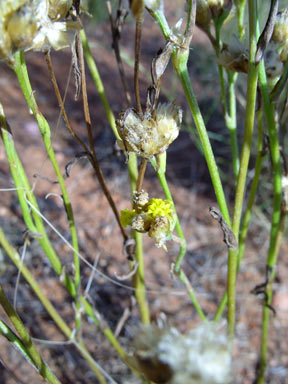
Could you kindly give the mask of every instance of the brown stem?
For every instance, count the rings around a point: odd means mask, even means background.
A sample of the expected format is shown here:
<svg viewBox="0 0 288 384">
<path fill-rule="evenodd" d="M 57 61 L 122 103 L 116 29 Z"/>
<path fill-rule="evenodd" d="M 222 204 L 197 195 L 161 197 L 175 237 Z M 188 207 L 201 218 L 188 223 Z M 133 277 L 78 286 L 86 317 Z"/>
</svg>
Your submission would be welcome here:
<svg viewBox="0 0 288 384">
<path fill-rule="evenodd" d="M 93 167 L 101 187 L 115 216 L 116 220 L 118 224 L 123 237 L 125 242 L 128 238 L 128 235 L 122 226 L 120 221 L 120 217 L 114 201 L 107 186 L 97 158 L 93 143 L 93 138 L 91 126 L 91 122 L 88 103 L 86 83 L 84 61 L 82 47 L 81 43 L 78 44 L 78 48 L 80 56 L 80 60 L 82 79 L 81 83 L 83 96 L 83 105 L 89 141 L 90 150 L 86 145 L 77 135 L 72 128 L 69 121 L 63 102 L 59 89 L 53 68 L 49 52 L 45 53 L 45 57 L 52 81 L 57 99 L 66 124 L 70 133 L 76 140 L 84 149 L 87 154 L 89 154 L 89 159 Z"/>
<path fill-rule="evenodd" d="M 146 169 L 147 164 L 147 160 L 143 158 L 142 158 L 140 167 L 137 182 L 136 187 L 136 191 L 139 192 L 141 191 L 144 177 Z"/>
<path fill-rule="evenodd" d="M 131 97 L 129 92 L 125 74 L 123 63 L 120 53 L 119 43 L 120 39 L 120 29 L 125 18 L 125 14 L 123 17 L 123 20 L 121 20 L 122 10 L 122 2 L 123 1 L 119 0 L 119 5 L 118 7 L 116 20 L 117 21 L 113 20 L 111 4 L 110 0 L 106 0 L 106 4 L 109 16 L 110 23 L 111 27 L 112 37 L 113 42 L 112 45 L 115 55 L 120 77 L 124 91 L 127 107 L 131 105 Z"/>
<path fill-rule="evenodd" d="M 139 68 L 141 52 L 141 43 L 142 27 L 142 23 L 143 21 L 142 16 L 138 17 L 137 16 L 136 23 L 135 46 L 135 54 L 134 75 L 134 87 L 136 100 L 137 108 L 138 112 L 142 114 L 142 110 L 140 97 L 139 84 Z"/>
<path fill-rule="evenodd" d="M 71 126 L 65 109 L 62 97 L 60 93 L 58 85 L 54 71 L 52 64 L 50 53 L 48 50 L 45 54 L 45 58 L 50 75 L 54 89 L 60 108 L 62 114 L 66 125 L 69 131 L 72 136 L 82 147 L 85 151 L 85 152 L 90 153 L 89 149 L 86 145 L 81 139 L 75 132 Z"/>
</svg>

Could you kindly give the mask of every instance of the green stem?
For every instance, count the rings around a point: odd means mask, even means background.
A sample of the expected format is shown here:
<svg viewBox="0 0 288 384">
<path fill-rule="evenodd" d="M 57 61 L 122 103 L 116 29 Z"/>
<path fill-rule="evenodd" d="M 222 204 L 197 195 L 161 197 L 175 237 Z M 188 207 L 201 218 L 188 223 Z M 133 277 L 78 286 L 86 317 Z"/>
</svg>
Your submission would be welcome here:
<svg viewBox="0 0 288 384">
<path fill-rule="evenodd" d="M 254 123 L 256 101 L 258 72 L 258 65 L 256 68 L 254 61 L 257 43 L 256 28 L 257 13 L 256 0 L 249 0 L 249 66 L 247 84 L 247 98 L 245 124 L 243 144 L 240 162 L 240 166 L 237 183 L 233 218 L 232 225 L 232 229 L 237 240 L 239 236 L 239 231 L 242 211 L 247 174 L 252 142 Z M 237 255 L 237 250 L 230 250 L 228 260 L 228 279 L 227 283 L 228 305 L 227 320 L 228 318 L 228 334 L 230 339 L 233 340 L 235 328 L 236 296 Z"/>
<path fill-rule="evenodd" d="M 116 127 L 115 120 L 114 116 L 109 104 L 105 91 L 104 86 L 102 81 L 95 61 L 92 55 L 87 39 L 84 29 L 80 30 L 80 37 L 81 37 L 84 54 L 95 85 L 98 92 L 107 117 L 110 125 L 117 140 L 122 141 L 119 135 Z"/>
<path fill-rule="evenodd" d="M 98 316 L 96 316 L 93 310 L 93 309 L 85 297 L 81 296 L 81 302 L 87 315 L 93 320 L 96 325 L 102 332 L 123 361 L 126 356 L 125 352 L 111 330 L 106 323 L 101 321 Z"/>
<path fill-rule="evenodd" d="M 165 196 L 167 200 L 171 201 L 174 212 L 175 218 L 175 227 L 177 234 L 180 239 L 180 248 L 179 253 L 174 266 L 174 272 L 180 279 L 184 284 L 195 308 L 199 316 L 203 321 L 207 319 L 197 299 L 193 289 L 187 277 L 181 268 L 181 263 L 186 253 L 186 240 L 184 236 L 178 216 L 176 211 L 173 199 L 169 186 L 166 179 L 166 152 L 165 152 L 158 156 L 158 161 L 154 158 L 150 160 L 151 163 L 157 175 Z"/>
<path fill-rule="evenodd" d="M 33 220 L 26 199 L 39 211 L 38 205 L 22 164 L 17 154 L 12 135 L 8 128 L 2 105 L 0 104 L 1 135 L 9 164 L 11 173 L 15 186 L 20 205 L 22 210 L 25 223 L 31 232 L 38 232 L 41 236 L 37 237 L 40 244 L 51 263 L 51 264 L 58 276 L 60 276 L 62 272 L 62 265 L 51 244 L 46 233 L 41 217 L 33 211 L 32 213 L 34 221 Z M 68 283 L 69 290 L 74 291 L 72 283 L 67 276 L 66 282 Z"/>
<path fill-rule="evenodd" d="M 270 152 L 273 170 L 273 187 L 274 191 L 273 202 L 273 209 L 270 236 L 270 241 L 267 260 L 267 266 L 272 272 L 267 286 L 265 291 L 267 296 L 267 304 L 270 305 L 272 298 L 272 287 L 275 274 L 275 270 L 281 241 L 284 228 L 285 215 L 281 213 L 282 174 L 278 136 L 277 128 L 275 120 L 275 111 L 274 104 L 270 102 L 269 92 L 263 59 L 259 66 L 259 76 L 261 91 L 268 130 L 270 147 Z M 262 320 L 261 351 L 260 358 L 260 366 L 257 384 L 261 384 L 265 382 L 265 372 L 267 364 L 267 350 L 269 327 L 269 319 L 270 311 L 268 307 L 264 305 L 263 309 Z"/>
<path fill-rule="evenodd" d="M 73 296 L 75 296 L 78 291 L 80 283 L 80 263 L 78 255 L 79 246 L 78 245 L 77 233 L 75 223 L 72 207 L 62 174 L 54 152 L 51 140 L 51 133 L 49 125 L 47 121 L 39 110 L 34 96 L 25 61 L 23 52 L 19 52 L 15 54 L 15 64 L 14 69 L 20 86 L 27 103 L 33 114 L 38 124 L 46 150 L 52 164 L 59 183 L 70 229 L 73 248 L 75 250 L 73 254 L 74 260 L 74 284 L 75 284 Z"/>
<path fill-rule="evenodd" d="M 7 315 L 11 321 L 23 343 L 30 357 L 35 365 L 39 371 L 40 375 L 51 384 L 61 384 L 61 383 L 52 372 L 42 359 L 36 348 L 33 344 L 29 334 L 25 328 L 23 323 L 11 304 L 7 298 L 0 284 L 0 302 Z"/>
<path fill-rule="evenodd" d="M 202 146 L 206 162 L 208 167 L 214 190 L 220 210 L 222 213 L 224 219 L 230 226 L 230 220 L 229 213 L 218 169 L 208 135 L 203 118 L 198 105 L 190 80 L 187 68 L 187 62 L 189 54 L 189 50 L 184 52 L 180 50 L 174 52 L 172 56 L 175 69 L 180 80 L 186 96 L 191 112 L 195 125 L 197 129 Z"/>
<path fill-rule="evenodd" d="M 142 238 L 142 234 L 132 230 L 131 236 L 135 239 L 136 245 L 134 258 L 138 265 L 137 270 L 133 277 L 133 285 L 135 289 L 135 296 L 138 303 L 142 321 L 143 324 L 150 324 L 150 318 L 149 307 L 146 296 L 146 288 L 144 276 L 144 260 Z M 138 174 L 137 156 L 134 153 L 129 154 L 128 167 L 130 183 L 131 198 L 132 197 L 137 188 Z"/>
<path fill-rule="evenodd" d="M 237 74 L 227 71 L 228 82 L 229 110 L 228 109 L 226 98 L 226 88 L 224 76 L 224 68 L 220 65 L 218 65 L 219 75 L 220 79 L 221 95 L 221 100 L 224 116 L 226 126 L 229 131 L 232 153 L 232 162 L 235 181 L 237 180 L 239 169 L 239 157 L 238 150 L 237 129 L 236 106 L 236 102 L 235 85 L 237 78 Z M 216 49 L 217 56 L 221 50 L 222 46 L 220 35 L 221 27 L 223 23 L 217 22 L 215 23 L 216 39 L 217 44 Z"/>
<path fill-rule="evenodd" d="M 29 285 L 35 293 L 47 311 L 58 327 L 69 340 L 73 339 L 73 334 L 71 330 L 66 323 L 59 314 L 55 308 L 43 293 L 40 287 L 32 275 L 26 267 L 21 263 L 21 259 L 19 255 L 7 240 L 1 228 L 0 229 L 0 243 L 1 245 L 12 261 L 21 272 L 23 276 Z M 81 342 L 80 349 L 81 354 L 87 362 L 92 370 L 95 374 L 101 384 L 105 384 L 106 382 L 105 378 L 99 370 L 98 365 L 93 359 Z M 75 339 L 73 342 L 77 348 L 79 344 Z"/>
<path fill-rule="evenodd" d="M 226 115 L 225 121 L 228 129 L 230 133 L 230 137 L 232 152 L 232 158 L 233 168 L 235 180 L 236 180 L 239 172 L 240 163 L 238 150 L 237 129 L 237 119 L 236 102 L 235 83 L 236 85 L 237 73 L 231 73 L 227 71 L 228 75 L 228 85 L 229 107 L 229 115 Z"/>
<path fill-rule="evenodd" d="M 245 32 L 244 25 L 245 8 L 247 0 L 235 0 L 236 10 L 238 25 L 238 35 L 240 40 L 242 40 L 243 37 Z"/>
<path fill-rule="evenodd" d="M 264 158 L 262 151 L 263 147 L 263 132 L 262 109 L 260 109 L 258 113 L 258 144 L 257 151 L 258 149 L 255 165 L 255 171 L 251 187 L 246 210 L 244 215 L 239 238 L 239 250 L 237 264 L 237 273 L 238 273 L 243 256 L 245 248 L 245 243 L 252 212 L 252 210 L 255 200 L 257 190 L 259 182 L 262 165 Z M 215 315 L 214 321 L 219 321 L 226 306 L 227 302 L 227 290 L 222 299 L 217 311 Z"/>
<path fill-rule="evenodd" d="M 167 200 L 171 202 L 173 207 L 175 218 L 175 227 L 177 234 L 180 239 L 180 248 L 179 253 L 177 259 L 175 263 L 174 270 L 176 274 L 180 274 L 181 263 L 186 253 L 186 240 L 181 227 L 180 221 L 177 214 L 174 203 L 173 198 L 171 194 L 169 186 L 166 179 L 166 152 L 165 152 L 158 156 L 158 163 L 154 158 L 150 161 L 156 173 L 163 190 L 165 196 Z"/>
<path fill-rule="evenodd" d="M 135 296 L 138 303 L 142 321 L 143 324 L 150 324 L 150 318 L 149 307 L 146 296 L 146 289 L 144 275 L 144 264 L 143 249 L 142 234 L 135 231 L 133 235 L 136 242 L 135 259 L 138 264 L 137 272 L 133 275 L 133 285 L 135 289 Z"/>
</svg>

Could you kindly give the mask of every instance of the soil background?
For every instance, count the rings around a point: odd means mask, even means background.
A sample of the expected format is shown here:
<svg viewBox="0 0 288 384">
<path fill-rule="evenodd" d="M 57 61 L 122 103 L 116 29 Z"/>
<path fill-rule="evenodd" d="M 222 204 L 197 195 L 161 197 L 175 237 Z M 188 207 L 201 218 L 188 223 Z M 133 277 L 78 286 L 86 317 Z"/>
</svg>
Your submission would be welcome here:
<svg viewBox="0 0 288 384">
<path fill-rule="evenodd" d="M 195 131 L 183 93 L 169 64 L 162 86 L 161 101 L 174 100 L 184 109 L 183 128 L 179 137 L 168 150 L 167 176 L 187 241 L 187 254 L 182 267 L 190 280 L 205 313 L 212 319 L 225 290 L 227 253 L 220 228 L 209 214 L 209 207 L 216 204 L 205 160 L 198 147 Z M 126 310 L 130 312 L 119 335 L 119 341 L 129 351 L 129 340 L 139 322 L 139 312 L 136 308 L 131 281 L 118 281 L 116 275 L 128 274 L 129 266 L 122 252 L 122 241 L 117 224 L 91 168 L 85 159 L 72 166 L 70 177 L 66 181 L 72 204 L 79 236 L 81 255 L 92 264 L 96 261 L 99 272 L 95 274 L 88 293 L 93 304 L 114 331 Z M 269 209 L 264 208 L 255 211 L 237 284 L 237 324 L 233 363 L 234 384 L 250 384 L 254 382 L 257 362 L 259 358 L 262 304 L 250 291 L 265 280 L 265 263 L 269 240 Z M 47 156 L 36 124 L 28 110 L 13 71 L 2 62 L 0 66 L 1 99 L 18 150 L 45 217 L 69 240 L 69 233 L 65 211 L 59 196 L 59 185 L 50 183 L 56 178 Z M 198 28 L 193 38 L 189 68 L 194 89 L 209 130 L 228 198 L 232 204 L 234 191 L 228 133 L 225 129 L 220 106 L 220 91 L 214 54 L 206 36 Z M 17 295 L 17 310 L 43 356 L 63 384 L 93 383 L 97 381 L 82 358 L 56 327 L 25 281 L 21 277 Z M 171 324 L 183 333 L 199 324 L 199 319 L 183 286 L 171 273 L 171 264 L 177 256 L 179 245 L 175 242 L 168 242 L 168 252 L 156 248 L 148 237 L 144 236 L 146 279 L 152 320 L 156 320 L 163 313 Z M 96 151 L 107 183 L 119 210 L 130 207 L 129 181 L 124 157 L 117 148 L 98 95 L 87 68 L 88 92 Z M 273 305 L 277 316 L 271 315 L 269 343 L 269 365 L 267 371 L 267 383 L 280 384 L 288 383 L 288 281 L 288 246 L 285 241 L 281 248 L 274 287 L 275 291 Z M 64 174 L 65 165 L 81 152 L 79 145 L 73 140 L 59 115 L 59 108 L 54 94 L 43 54 L 28 52 L 26 56 L 32 84 L 39 107 L 51 125 L 53 144 L 60 165 Z M 125 108 L 123 92 L 111 44 L 110 26 L 104 12 L 97 22 L 86 19 L 88 37 L 112 108 L 116 115 Z M 26 250 L 25 264 L 31 271 L 46 294 L 72 329 L 74 325 L 74 310 L 69 296 L 58 281 L 41 249 L 34 239 Z M 3 146 L 0 143 L 0 224 L 11 243 L 21 252 L 25 227 L 15 192 L 2 190 L 13 186 Z M 119 383 L 137 383 L 98 329 L 83 316 L 82 337 L 89 350 L 100 365 Z M 0 384 L 26 383 L 35 384 L 42 382 L 37 373 L 4 338 L 0 338 Z M 150 83 L 150 62 L 164 42 L 159 29 L 147 13 L 144 22 L 140 85 L 143 104 Z M 74 101 L 75 87 L 72 74 L 65 103 L 71 124 L 79 136 L 86 141 L 85 123 L 80 101 Z M 121 43 L 125 60 L 125 69 L 130 90 L 132 93 L 133 73 L 134 26 L 130 17 L 122 32 Z M 18 271 L 0 248 L 0 281 L 12 302 Z M 71 65 L 71 51 L 51 52 L 55 72 L 63 94 L 65 90 Z M 47 228 L 56 250 L 67 270 L 71 270 L 72 252 L 51 229 Z M 149 166 L 143 186 L 153 197 L 164 197 L 157 179 Z M 166 13 L 171 26 L 182 16 L 182 1 L 167 2 Z M 82 291 L 86 289 L 91 273 L 90 268 L 82 262 Z M 271 202 L 271 174 L 268 169 L 265 181 L 266 200 Z M 238 134 L 240 142 L 243 130 L 243 111 L 239 106 Z M 246 96 L 240 80 L 238 88 L 239 100 Z M 0 318 L 8 322 L 1 308 Z"/>
</svg>

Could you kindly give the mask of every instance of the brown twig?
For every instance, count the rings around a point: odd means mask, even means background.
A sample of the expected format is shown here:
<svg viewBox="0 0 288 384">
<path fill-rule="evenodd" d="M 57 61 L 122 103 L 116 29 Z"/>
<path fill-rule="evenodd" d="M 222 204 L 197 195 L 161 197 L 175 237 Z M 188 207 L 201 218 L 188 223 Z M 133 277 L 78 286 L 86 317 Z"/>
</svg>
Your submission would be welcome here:
<svg viewBox="0 0 288 384">
<path fill-rule="evenodd" d="M 120 77 L 124 91 L 127 107 L 131 105 L 131 97 L 129 92 L 125 74 L 122 58 L 121 58 L 119 45 L 121 28 L 127 15 L 127 12 L 123 12 L 122 7 L 122 1 L 120 0 L 119 1 L 116 18 L 115 21 L 113 18 L 111 4 L 110 0 L 106 0 L 106 4 L 109 16 L 110 24 L 111 25 L 112 39 L 113 42 L 112 45 L 115 55 Z"/>
<path fill-rule="evenodd" d="M 146 169 L 147 164 L 147 160 L 143 158 L 142 158 L 140 167 L 139 171 L 138 176 L 136 187 L 136 191 L 139 192 L 141 191 L 143 182 Z"/>
<path fill-rule="evenodd" d="M 106 197 L 114 214 L 118 224 L 123 237 L 125 241 L 129 238 L 121 223 L 119 213 L 116 206 L 111 194 L 107 186 L 101 169 L 97 158 L 95 149 L 92 131 L 91 122 L 87 92 L 86 80 L 85 71 L 85 67 L 83 51 L 81 40 L 79 35 L 77 32 L 78 48 L 79 58 L 80 62 L 81 74 L 81 86 L 84 112 L 87 130 L 88 136 L 89 141 L 90 151 L 92 155 L 92 165 L 94 169 L 99 182 Z"/>
<path fill-rule="evenodd" d="M 90 115 L 89 111 L 87 93 L 84 62 L 82 47 L 80 40 L 78 36 L 78 43 L 76 48 L 78 52 L 80 60 L 81 74 L 81 85 L 83 96 L 83 105 L 87 130 L 89 140 L 89 144 L 90 150 L 87 146 L 79 137 L 74 131 L 71 126 L 65 109 L 56 78 L 52 64 L 50 53 L 48 52 L 45 53 L 45 57 L 48 68 L 52 81 L 54 89 L 64 120 L 69 131 L 76 141 L 80 144 L 87 154 L 90 161 L 93 167 L 101 187 L 115 216 L 116 220 L 118 224 L 123 237 L 125 242 L 128 238 L 128 236 L 121 224 L 119 214 L 113 199 L 107 186 L 105 182 L 104 176 L 100 168 L 94 147 Z"/>
</svg>

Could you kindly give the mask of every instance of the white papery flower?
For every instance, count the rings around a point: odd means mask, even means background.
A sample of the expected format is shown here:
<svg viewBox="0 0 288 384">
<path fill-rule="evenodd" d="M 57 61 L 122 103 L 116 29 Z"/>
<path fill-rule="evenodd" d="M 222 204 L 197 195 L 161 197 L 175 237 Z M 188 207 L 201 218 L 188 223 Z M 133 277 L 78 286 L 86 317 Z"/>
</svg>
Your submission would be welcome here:
<svg viewBox="0 0 288 384">
<path fill-rule="evenodd" d="M 180 334 L 177 329 L 165 325 L 161 327 L 154 325 L 147 326 L 141 329 L 136 335 L 133 343 L 135 348 L 134 357 L 129 360 L 130 365 L 137 369 L 149 379 L 156 383 L 169 384 L 228 384 L 231 379 L 231 355 L 228 341 L 224 331 L 219 330 L 219 327 L 213 323 L 203 323 L 186 334 Z"/>
</svg>

